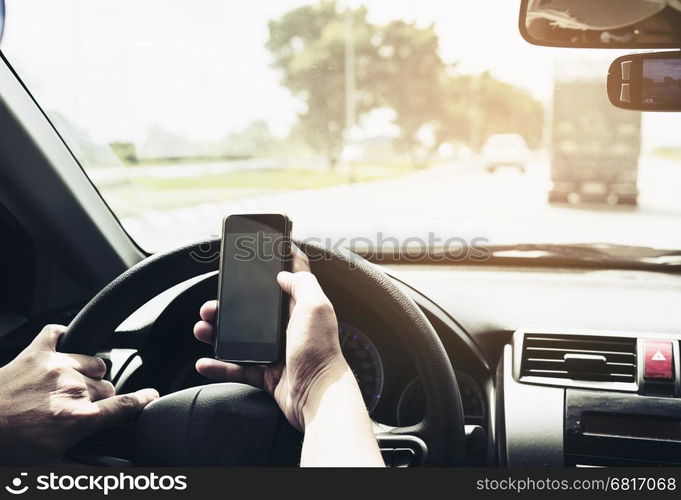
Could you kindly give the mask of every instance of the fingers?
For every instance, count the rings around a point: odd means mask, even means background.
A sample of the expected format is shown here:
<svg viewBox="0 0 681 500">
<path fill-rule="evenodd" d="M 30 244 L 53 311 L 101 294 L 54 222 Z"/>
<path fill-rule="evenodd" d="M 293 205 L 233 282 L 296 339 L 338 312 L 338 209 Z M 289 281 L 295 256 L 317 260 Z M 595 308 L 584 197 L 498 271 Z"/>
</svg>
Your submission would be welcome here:
<svg viewBox="0 0 681 500">
<path fill-rule="evenodd" d="M 212 343 L 214 339 L 214 332 L 211 325 L 215 323 L 218 305 L 217 300 L 211 300 L 204 303 L 199 310 L 201 320 L 194 326 L 194 334 L 198 340 L 208 343 Z M 310 272 L 309 260 L 302 250 L 292 243 L 291 250 L 293 259 L 291 268 L 293 273 L 302 272 Z"/>
<path fill-rule="evenodd" d="M 200 341 L 209 344 L 213 344 L 215 339 L 215 330 L 214 325 L 217 314 L 217 300 L 212 300 L 204 303 L 199 310 L 201 320 L 194 325 L 193 332 L 195 337 Z M 294 244 L 291 245 L 291 252 L 293 257 L 292 266 L 293 273 L 302 273 L 309 274 L 310 269 L 308 257 Z M 289 293 L 292 285 L 285 288 L 278 275 L 277 278 L 282 288 Z M 284 278 L 284 283 L 288 283 L 288 279 Z M 319 293 L 324 294 L 319 287 Z M 312 277 L 315 284 L 317 279 Z"/>
<path fill-rule="evenodd" d="M 105 427 L 114 423 L 124 421 L 133 417 L 148 404 L 159 397 L 158 391 L 152 389 L 143 389 L 133 393 L 119 395 L 99 400 L 94 403 L 99 409 L 99 415 L 97 422 L 98 427 Z"/>
<path fill-rule="evenodd" d="M 50 325 L 46 325 L 34 339 L 31 344 L 31 346 L 41 348 L 41 349 L 55 351 L 59 340 L 67 328 L 62 325 L 56 325 L 52 324 Z"/>
<path fill-rule="evenodd" d="M 212 344 L 214 341 L 215 332 L 212 324 L 215 320 L 217 312 L 217 300 L 212 300 L 204 303 L 200 309 L 200 314 L 201 320 L 195 324 L 193 331 L 196 338 L 200 341 L 205 343 Z"/>
<path fill-rule="evenodd" d="M 209 323 L 205 321 L 200 321 L 195 324 L 193 331 L 195 337 L 200 341 L 209 344 L 213 344 L 215 336 L 215 330 L 213 326 Z"/>
<path fill-rule="evenodd" d="M 292 261 L 291 270 L 293 272 L 310 272 L 309 260 L 306 254 L 298 247 L 292 243 L 291 246 Z"/>
<path fill-rule="evenodd" d="M 77 371 L 86 376 L 93 379 L 102 379 L 106 373 L 107 369 L 106 363 L 101 359 L 102 358 L 78 354 L 69 354 L 64 356 L 66 356 L 72 360 L 73 366 Z"/>
<path fill-rule="evenodd" d="M 257 365 L 244 366 L 208 358 L 201 358 L 196 363 L 196 370 L 203 376 L 212 380 L 235 382 L 248 384 L 255 387 L 264 388 L 264 367 Z"/>
<path fill-rule="evenodd" d="M 291 295 L 296 302 L 306 301 L 308 302 L 313 301 L 317 302 L 322 301 L 328 301 L 315 276 L 309 272 L 299 272 L 295 273 L 281 272 L 277 276 L 277 280 L 282 289 Z"/>
<path fill-rule="evenodd" d="M 109 398 L 115 397 L 115 389 L 112 383 L 106 380 L 102 380 L 86 379 L 86 383 L 91 402 L 97 401 Z"/>
<path fill-rule="evenodd" d="M 217 311 L 217 300 L 211 300 L 204 303 L 200 309 L 200 316 L 203 321 L 210 322 L 214 322 L 216 317 Z"/>
</svg>

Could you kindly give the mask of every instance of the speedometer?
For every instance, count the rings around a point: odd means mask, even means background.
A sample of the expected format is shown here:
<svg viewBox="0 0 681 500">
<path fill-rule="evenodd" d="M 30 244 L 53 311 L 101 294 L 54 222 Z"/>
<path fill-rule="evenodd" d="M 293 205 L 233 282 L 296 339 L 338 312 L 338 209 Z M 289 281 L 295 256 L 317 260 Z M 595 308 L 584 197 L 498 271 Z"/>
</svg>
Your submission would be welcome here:
<svg viewBox="0 0 681 500">
<path fill-rule="evenodd" d="M 486 425 L 486 405 L 484 396 L 478 383 L 473 377 L 461 371 L 455 370 L 456 377 L 461 397 L 466 424 Z M 420 421 L 425 414 L 426 404 L 424 392 L 419 378 L 415 377 L 404 389 L 397 404 L 397 421 L 399 426 L 413 425 Z"/>
<path fill-rule="evenodd" d="M 382 360 L 374 344 L 366 335 L 356 328 L 346 324 L 340 323 L 339 328 L 340 342 L 343 355 L 355 375 L 369 413 L 373 411 L 378 403 L 382 394 L 384 381 L 384 373 Z"/>
</svg>

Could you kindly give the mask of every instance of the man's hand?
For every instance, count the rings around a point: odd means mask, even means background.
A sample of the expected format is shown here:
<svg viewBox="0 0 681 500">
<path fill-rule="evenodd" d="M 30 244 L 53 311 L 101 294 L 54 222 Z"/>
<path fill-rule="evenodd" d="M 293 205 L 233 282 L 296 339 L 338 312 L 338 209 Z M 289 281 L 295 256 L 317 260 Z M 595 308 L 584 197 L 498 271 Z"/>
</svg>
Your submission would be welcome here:
<svg viewBox="0 0 681 500">
<path fill-rule="evenodd" d="M 290 306 L 290 317 L 286 333 L 287 339 L 285 362 L 283 364 L 258 366 L 227 363 L 214 359 L 205 358 L 198 360 L 196 367 L 198 372 L 212 380 L 241 382 L 265 389 L 272 394 L 291 424 L 300 430 L 305 430 L 304 410 L 313 393 L 327 382 L 350 370 L 342 355 L 338 333 L 338 326 L 333 307 L 310 270 L 308 259 L 297 247 L 293 247 L 292 273 L 282 272 L 276 277 L 283 290 L 291 295 Z M 217 301 L 209 301 L 203 305 L 200 311 L 201 320 L 194 326 L 194 335 L 201 341 L 212 344 L 215 337 L 214 323 L 217 310 Z"/>
<path fill-rule="evenodd" d="M 106 372 L 106 365 L 100 358 L 77 354 L 65 354 L 56 352 L 57 341 L 67 328 L 57 325 L 48 325 L 38 335 L 30 345 L 11 362 L 0 369 L 0 441 L 2 448 L 0 459 L 3 465 L 34 464 L 50 463 L 60 458 L 66 450 L 88 435 L 106 426 L 132 417 L 150 402 L 159 396 L 154 389 L 145 389 L 134 393 L 116 396 L 114 387 L 111 383 L 102 379 Z"/>
<path fill-rule="evenodd" d="M 292 272 L 279 273 L 277 280 L 282 289 L 291 296 L 285 360 L 278 365 L 256 366 L 243 366 L 207 358 L 198 360 L 196 366 L 199 373 L 214 380 L 241 382 L 265 389 L 272 394 L 290 423 L 305 433 L 301 458 L 301 466 L 384 466 L 383 462 L 357 382 L 341 351 L 337 320 L 332 305 L 311 273 L 307 257 L 294 245 Z M 201 320 L 194 327 L 194 335 L 203 342 L 213 343 L 215 336 L 214 323 L 218 303 L 211 301 L 204 304 L 200 311 Z"/>
</svg>

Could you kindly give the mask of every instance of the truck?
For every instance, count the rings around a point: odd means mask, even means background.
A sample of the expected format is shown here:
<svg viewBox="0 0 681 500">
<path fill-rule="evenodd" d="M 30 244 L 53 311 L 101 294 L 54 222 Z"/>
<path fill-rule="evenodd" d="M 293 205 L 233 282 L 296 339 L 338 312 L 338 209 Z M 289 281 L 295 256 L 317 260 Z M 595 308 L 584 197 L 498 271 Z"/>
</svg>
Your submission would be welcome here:
<svg viewBox="0 0 681 500">
<path fill-rule="evenodd" d="M 550 167 L 551 187 L 549 193 L 549 203 L 590 202 L 630 205 L 636 205 L 638 200 L 637 182 L 639 157 L 641 148 L 641 113 L 616 108 L 609 102 L 606 91 L 606 72 L 594 72 L 576 70 L 568 77 L 556 75 L 553 98 Z"/>
</svg>

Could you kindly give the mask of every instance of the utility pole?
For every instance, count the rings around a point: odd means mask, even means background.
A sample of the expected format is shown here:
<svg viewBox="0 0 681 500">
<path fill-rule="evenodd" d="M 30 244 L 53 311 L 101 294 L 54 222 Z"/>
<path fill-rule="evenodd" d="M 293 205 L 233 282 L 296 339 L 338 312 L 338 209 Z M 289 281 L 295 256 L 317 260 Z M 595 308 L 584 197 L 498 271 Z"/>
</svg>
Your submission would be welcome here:
<svg viewBox="0 0 681 500">
<path fill-rule="evenodd" d="M 354 31 L 354 12 L 351 5 L 348 5 L 346 9 L 345 36 L 345 57 L 344 61 L 345 85 L 345 117 L 344 146 L 347 147 L 348 143 L 352 141 L 352 137 L 356 124 L 356 61 Z M 355 170 L 354 159 L 351 157 L 348 171 L 349 181 L 352 184 L 355 180 Z"/>
<path fill-rule="evenodd" d="M 346 13 L 345 59 L 345 107 L 346 117 L 345 130 L 347 135 L 355 126 L 356 108 L 356 80 L 355 69 L 356 65 L 355 58 L 354 21 L 354 13 L 351 7 L 348 7 Z"/>
<path fill-rule="evenodd" d="M 82 12 L 83 6 L 80 0 L 76 0 L 73 4 L 73 56 L 74 64 L 73 73 L 74 77 L 73 92 L 73 116 L 77 126 L 82 127 L 81 118 L 81 107 L 82 101 L 81 96 L 82 90 L 83 68 L 82 45 L 83 47 L 83 32 L 84 28 Z"/>
</svg>

